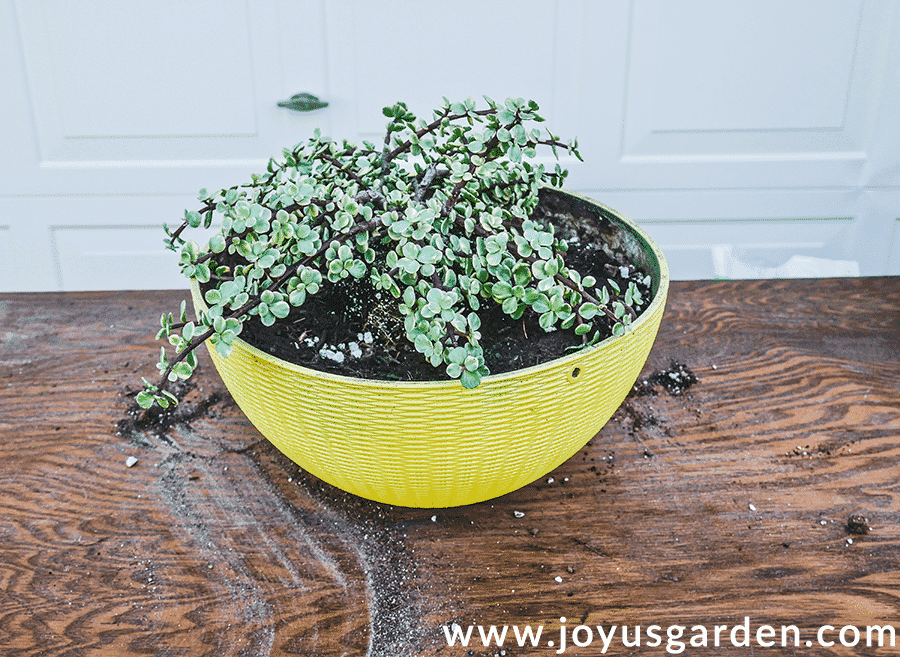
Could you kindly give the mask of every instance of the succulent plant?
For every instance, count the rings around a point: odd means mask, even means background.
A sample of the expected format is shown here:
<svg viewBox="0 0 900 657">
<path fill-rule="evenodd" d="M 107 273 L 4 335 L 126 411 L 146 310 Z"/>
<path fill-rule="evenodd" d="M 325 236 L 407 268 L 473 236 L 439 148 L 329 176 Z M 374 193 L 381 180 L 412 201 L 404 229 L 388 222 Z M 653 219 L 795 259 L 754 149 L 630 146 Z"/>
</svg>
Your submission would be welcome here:
<svg viewBox="0 0 900 657">
<path fill-rule="evenodd" d="M 200 190 L 200 209 L 186 211 L 183 222 L 175 229 L 166 228 L 168 247 L 179 253 L 181 273 L 202 283 L 208 309 L 189 322 L 184 303 L 179 314 L 163 314 L 157 339 L 165 338 L 175 351 L 172 357 L 161 347 L 159 383 L 147 382 L 136 400 L 144 407 L 178 403 L 167 382 L 190 378 L 197 365 L 195 349 L 207 340 L 226 358 L 246 319 L 256 315 L 263 325 L 273 325 L 325 286 L 364 278 L 380 293 L 394 298 L 405 336 L 430 364 L 472 389 L 488 372 L 481 343 L 479 310 L 486 304 L 497 304 L 513 319 L 534 311 L 543 330 L 573 329 L 587 346 L 601 339 L 596 319 L 606 315 L 617 335 L 627 330 L 642 294 L 633 283 L 622 291 L 611 281 L 607 286 L 566 266 L 566 242 L 556 236 L 554 226 L 532 219 L 541 186 L 560 186 L 567 174 L 557 162 L 552 172 L 534 161 L 538 148 L 562 149 L 580 159 L 576 141 L 565 142 L 536 124 L 543 122 L 536 102 L 510 98 L 501 104 L 485 97 L 487 107 L 479 109 L 473 99 L 450 103 L 446 98 L 429 122 L 417 118 L 402 101 L 383 110 L 388 120 L 383 144 L 337 142 L 315 133 L 310 140 L 284 152 L 282 161 L 270 160 L 266 174 L 252 176 L 250 183 L 216 191 Z M 203 246 L 182 236 L 189 228 L 210 227 L 219 214 L 222 228 Z"/>
</svg>

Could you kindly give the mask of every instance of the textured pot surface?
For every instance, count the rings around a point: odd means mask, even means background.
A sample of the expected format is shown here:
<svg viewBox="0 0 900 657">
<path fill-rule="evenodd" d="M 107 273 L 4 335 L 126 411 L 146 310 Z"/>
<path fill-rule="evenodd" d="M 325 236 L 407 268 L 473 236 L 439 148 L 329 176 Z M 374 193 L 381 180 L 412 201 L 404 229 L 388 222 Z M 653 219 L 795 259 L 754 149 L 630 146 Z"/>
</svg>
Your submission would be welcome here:
<svg viewBox="0 0 900 657">
<path fill-rule="evenodd" d="M 600 430 L 624 399 L 637 378 L 653 344 L 664 309 L 669 280 L 667 265 L 658 247 L 634 223 L 591 199 L 560 191 L 595 210 L 621 228 L 621 238 L 638 252 L 635 257 L 653 278 L 653 300 L 627 333 L 582 351 L 531 368 L 485 377 L 477 388 L 466 391 L 458 381 L 404 382 L 365 380 L 324 373 L 282 361 L 237 339 L 228 359 L 210 349 L 211 356 L 231 395 L 256 428 L 293 462 L 332 485 L 365 498 L 400 506 L 443 507 L 469 504 L 493 498 L 527 485 L 567 460 Z M 197 283 L 191 283 L 195 309 L 206 308 Z"/>
</svg>

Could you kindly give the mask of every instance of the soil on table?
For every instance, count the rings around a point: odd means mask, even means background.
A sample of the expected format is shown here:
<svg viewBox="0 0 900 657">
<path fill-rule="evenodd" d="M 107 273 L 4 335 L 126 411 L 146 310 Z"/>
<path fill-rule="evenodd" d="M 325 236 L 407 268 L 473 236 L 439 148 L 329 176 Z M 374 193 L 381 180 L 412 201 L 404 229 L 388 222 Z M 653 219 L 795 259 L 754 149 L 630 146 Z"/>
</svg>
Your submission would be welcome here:
<svg viewBox="0 0 900 657">
<path fill-rule="evenodd" d="M 377 292 L 365 277 L 332 284 L 327 282 L 299 308 L 293 308 L 289 316 L 268 328 L 255 317 L 245 320 L 240 338 L 258 349 L 290 362 L 316 370 L 366 379 L 397 380 L 447 380 L 444 368 L 431 366 L 406 338 L 396 301 L 388 292 Z M 564 258 L 569 268 L 596 278 L 598 290 L 611 279 L 624 292 L 631 281 L 637 284 L 644 302 L 634 309 L 638 315 L 650 304 L 652 292 L 644 282 L 648 274 L 630 261 L 620 246 L 610 246 L 609 235 L 614 232 L 610 220 L 600 215 L 595 207 L 568 197 L 541 192 L 541 201 L 532 218 L 555 225 L 559 236 L 570 243 Z M 540 364 L 565 355 L 567 348 L 582 344 L 583 339 L 571 329 L 546 332 L 538 325 L 538 315 L 529 308 L 519 320 L 511 319 L 494 300 L 481 300 L 481 341 L 487 366 L 493 375 Z M 593 321 L 603 340 L 611 334 L 612 322 L 603 315 Z"/>
</svg>

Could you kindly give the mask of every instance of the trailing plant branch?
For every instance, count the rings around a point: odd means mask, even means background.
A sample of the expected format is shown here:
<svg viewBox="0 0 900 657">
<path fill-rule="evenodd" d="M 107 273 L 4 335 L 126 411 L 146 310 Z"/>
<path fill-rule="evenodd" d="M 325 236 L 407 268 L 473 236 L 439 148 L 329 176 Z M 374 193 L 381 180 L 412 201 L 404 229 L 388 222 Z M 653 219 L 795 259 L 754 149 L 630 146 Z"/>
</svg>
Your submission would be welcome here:
<svg viewBox="0 0 900 657">
<path fill-rule="evenodd" d="M 451 122 L 466 118 L 469 116 L 483 116 L 495 114 L 497 110 L 489 109 L 450 115 L 448 106 L 441 115 L 431 123 L 424 127 L 414 133 L 415 137 L 419 139 L 426 135 L 435 132 L 442 125 L 445 120 Z M 393 150 L 386 154 L 387 161 L 393 160 L 399 154 L 409 150 L 412 145 L 412 140 L 407 140 L 399 145 Z"/>
</svg>

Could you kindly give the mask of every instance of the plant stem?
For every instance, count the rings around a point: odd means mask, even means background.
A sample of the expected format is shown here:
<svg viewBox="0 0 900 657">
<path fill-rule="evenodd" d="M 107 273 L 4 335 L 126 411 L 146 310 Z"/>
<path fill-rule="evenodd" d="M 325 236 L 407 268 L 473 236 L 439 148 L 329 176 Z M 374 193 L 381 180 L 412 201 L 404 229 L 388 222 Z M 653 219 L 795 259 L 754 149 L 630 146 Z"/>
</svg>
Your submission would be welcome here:
<svg viewBox="0 0 900 657">
<path fill-rule="evenodd" d="M 364 223 L 359 223 L 347 232 L 336 237 L 325 244 L 316 252 L 287 268 L 283 274 L 264 290 L 237 309 L 225 316 L 226 319 L 242 319 L 262 302 L 262 294 L 266 291 L 275 291 L 283 287 L 286 282 L 298 272 L 301 267 L 305 266 L 325 254 L 332 242 L 344 243 L 362 231 L 377 227 L 381 222 L 381 218 L 379 217 Z M 186 347 L 176 353 L 161 377 L 160 382 L 157 387 L 160 392 L 165 389 L 169 381 L 168 376 L 173 370 L 176 364 L 184 360 L 187 356 L 215 333 L 214 328 L 209 328 L 206 332 L 192 338 Z"/>
<path fill-rule="evenodd" d="M 482 116 L 496 114 L 498 110 L 493 109 L 489 109 L 473 111 L 462 114 L 449 115 L 449 108 L 447 108 L 442 116 L 436 119 L 431 123 L 414 133 L 418 138 L 435 131 L 446 120 L 452 122 L 466 117 L 470 115 L 475 115 Z M 410 147 L 412 143 L 411 140 L 407 140 L 385 155 L 385 159 L 389 161 Z"/>
</svg>

